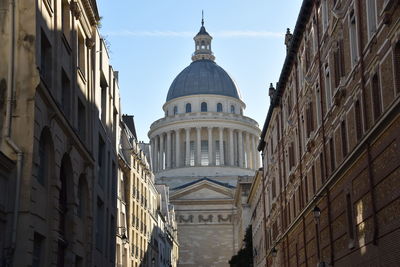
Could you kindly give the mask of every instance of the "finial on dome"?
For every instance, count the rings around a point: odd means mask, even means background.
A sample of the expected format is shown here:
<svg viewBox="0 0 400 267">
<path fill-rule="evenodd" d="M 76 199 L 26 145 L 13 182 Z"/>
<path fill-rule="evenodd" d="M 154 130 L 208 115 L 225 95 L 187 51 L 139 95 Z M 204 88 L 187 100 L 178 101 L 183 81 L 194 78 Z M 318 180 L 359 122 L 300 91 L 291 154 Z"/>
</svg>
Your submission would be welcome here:
<svg viewBox="0 0 400 267">
<path fill-rule="evenodd" d="M 202 20 L 201 23 L 203 27 L 204 25 L 204 12 L 202 9 Z"/>
</svg>

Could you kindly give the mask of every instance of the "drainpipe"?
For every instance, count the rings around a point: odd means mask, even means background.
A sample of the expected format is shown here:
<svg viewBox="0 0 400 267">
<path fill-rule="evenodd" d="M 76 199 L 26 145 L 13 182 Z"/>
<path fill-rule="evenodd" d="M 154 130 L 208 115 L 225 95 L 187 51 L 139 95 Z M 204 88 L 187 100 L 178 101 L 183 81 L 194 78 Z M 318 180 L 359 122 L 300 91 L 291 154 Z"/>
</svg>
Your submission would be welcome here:
<svg viewBox="0 0 400 267">
<path fill-rule="evenodd" d="M 16 34 L 16 6 L 15 0 L 10 0 L 10 24 L 9 61 L 7 89 L 6 117 L 3 135 L 4 139 L 7 143 L 17 155 L 17 166 L 16 181 L 15 198 L 13 216 L 12 230 L 11 239 L 11 249 L 9 257 L 11 258 L 15 250 L 16 244 L 17 228 L 18 218 L 19 200 L 21 179 L 22 175 L 22 169 L 23 153 L 21 150 L 11 138 L 12 107 L 14 99 L 15 85 L 15 56 Z"/>
</svg>

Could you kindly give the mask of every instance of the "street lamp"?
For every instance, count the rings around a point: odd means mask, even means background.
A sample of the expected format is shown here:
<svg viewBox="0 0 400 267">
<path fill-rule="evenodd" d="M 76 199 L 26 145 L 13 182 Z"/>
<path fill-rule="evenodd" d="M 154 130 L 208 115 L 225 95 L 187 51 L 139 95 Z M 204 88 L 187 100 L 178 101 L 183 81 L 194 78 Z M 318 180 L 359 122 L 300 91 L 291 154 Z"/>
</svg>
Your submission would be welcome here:
<svg viewBox="0 0 400 267">
<path fill-rule="evenodd" d="M 276 257 L 277 255 L 277 251 L 275 247 L 273 247 L 271 251 L 271 253 L 272 257 Z"/>
<path fill-rule="evenodd" d="M 154 266 L 156 261 L 154 257 L 153 257 L 151 261 L 152 265 Z"/>
<path fill-rule="evenodd" d="M 315 206 L 313 210 L 312 210 L 315 222 L 317 223 L 319 222 L 320 214 L 321 216 L 321 211 L 319 207 L 317 206 Z"/>
</svg>

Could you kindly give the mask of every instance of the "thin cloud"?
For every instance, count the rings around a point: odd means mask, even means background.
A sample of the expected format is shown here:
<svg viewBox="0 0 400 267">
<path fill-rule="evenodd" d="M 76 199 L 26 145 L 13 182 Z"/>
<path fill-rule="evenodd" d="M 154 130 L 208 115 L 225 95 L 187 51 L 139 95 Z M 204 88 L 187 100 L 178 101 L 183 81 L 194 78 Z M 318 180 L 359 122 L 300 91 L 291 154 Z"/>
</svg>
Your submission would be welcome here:
<svg viewBox="0 0 400 267">
<path fill-rule="evenodd" d="M 183 38 L 189 37 L 193 37 L 196 33 L 192 32 L 178 31 L 139 31 L 121 30 L 123 31 L 111 32 L 106 33 L 108 36 L 129 37 L 185 37 Z M 211 34 L 215 37 L 224 38 L 280 38 L 284 36 L 284 33 L 279 32 L 261 31 L 252 31 L 220 31 L 214 32 Z"/>
</svg>

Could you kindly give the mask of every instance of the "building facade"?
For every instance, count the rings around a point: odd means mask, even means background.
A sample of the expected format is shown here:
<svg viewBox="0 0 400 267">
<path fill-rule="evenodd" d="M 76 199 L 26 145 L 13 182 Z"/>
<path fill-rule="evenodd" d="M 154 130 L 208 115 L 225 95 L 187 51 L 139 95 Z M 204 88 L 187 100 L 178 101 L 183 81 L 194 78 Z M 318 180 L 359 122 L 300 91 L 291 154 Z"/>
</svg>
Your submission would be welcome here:
<svg viewBox="0 0 400 267">
<path fill-rule="evenodd" d="M 173 207 L 169 205 L 167 188 L 160 187 L 154 183 L 154 177 L 145 153 L 143 143 L 137 142 L 136 131 L 134 125 L 133 116 L 123 115 L 120 124 L 119 147 L 118 201 L 117 206 L 118 222 L 117 226 L 116 249 L 116 260 L 117 266 L 129 267 L 176 266 L 178 249 L 177 242 L 175 217 L 173 211 Z M 165 211 L 164 205 L 170 208 Z"/>
<path fill-rule="evenodd" d="M 263 155 L 263 167 L 261 189 L 265 191 L 265 210 L 260 206 L 256 213 L 265 213 L 266 262 L 258 261 L 257 266 L 314 266 L 318 263 L 322 266 L 395 266 L 400 265 L 399 250 L 400 220 L 396 213 L 400 207 L 399 175 L 400 167 L 399 133 L 400 129 L 400 8 L 398 0 L 363 0 L 320 1 L 304 0 L 293 34 L 288 31 L 285 39 L 287 54 L 277 86 L 270 88 L 271 104 L 262 132 L 259 148 Z"/>
<path fill-rule="evenodd" d="M 212 38 L 202 24 L 200 31 L 194 38 L 195 44 L 195 51 L 191 58 L 193 62 L 176 77 L 169 89 L 166 102 L 163 106 L 165 116 L 152 124 L 148 135 L 151 143 L 152 166 L 155 173 L 157 183 L 165 184 L 170 187 L 170 201 L 174 206 L 178 223 L 179 259 L 179 266 L 228 266 L 228 262 L 232 255 L 236 254 L 238 247 L 237 233 L 234 222 L 236 211 L 234 200 L 235 189 L 239 176 L 252 177 L 260 162 L 256 147 L 260 131 L 256 122 L 250 118 L 243 115 L 245 105 L 233 80 L 222 68 L 215 63 L 215 57 L 211 49 Z"/>
<path fill-rule="evenodd" d="M 118 75 L 110 66 L 106 47 L 97 30 L 99 18 L 95 1 L 83 0 L 74 1 L 64 0 L 40 0 L 36 1 L 1 1 L 0 32 L 1 41 L 0 56 L 2 63 L 0 69 L 0 126 L 2 130 L 0 142 L 0 266 L 115 266 L 116 186 L 117 168 L 116 139 L 118 123 L 119 103 Z"/>
</svg>

